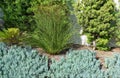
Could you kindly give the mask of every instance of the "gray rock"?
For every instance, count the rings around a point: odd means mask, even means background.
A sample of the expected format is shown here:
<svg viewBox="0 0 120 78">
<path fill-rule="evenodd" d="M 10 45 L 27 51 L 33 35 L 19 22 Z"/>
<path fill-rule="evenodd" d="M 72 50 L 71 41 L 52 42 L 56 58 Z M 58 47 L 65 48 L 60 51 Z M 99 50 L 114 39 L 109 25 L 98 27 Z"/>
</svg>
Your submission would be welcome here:
<svg viewBox="0 0 120 78">
<path fill-rule="evenodd" d="M 3 17 L 4 14 L 2 9 L 0 7 L 0 18 L 4 18 Z"/>
<path fill-rule="evenodd" d="M 4 24 L 3 16 L 4 14 L 1 8 L 0 9 L 0 30 L 4 29 L 3 23 Z"/>
</svg>

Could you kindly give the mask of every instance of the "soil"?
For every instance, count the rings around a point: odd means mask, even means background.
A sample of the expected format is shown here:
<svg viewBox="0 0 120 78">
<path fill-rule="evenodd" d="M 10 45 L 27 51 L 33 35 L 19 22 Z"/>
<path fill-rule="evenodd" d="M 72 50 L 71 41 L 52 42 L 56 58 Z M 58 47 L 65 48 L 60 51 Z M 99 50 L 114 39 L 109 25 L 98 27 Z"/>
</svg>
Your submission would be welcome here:
<svg viewBox="0 0 120 78">
<path fill-rule="evenodd" d="M 103 51 L 95 50 L 96 52 L 96 56 L 100 61 L 103 69 L 106 69 L 105 65 L 104 67 L 105 58 L 112 57 L 114 57 L 112 56 L 116 53 L 120 53 L 120 48 L 114 48 L 112 49 L 110 50 L 112 51 Z"/>
<path fill-rule="evenodd" d="M 106 51 L 94 50 L 90 47 L 82 46 L 78 45 L 74 45 L 71 47 L 75 50 L 86 50 L 86 49 L 95 51 L 96 53 L 96 57 L 99 61 L 100 59 L 101 64 L 101 68 L 104 69 L 106 69 L 104 65 L 105 58 L 109 57 L 113 57 L 114 53 L 120 53 L 120 48 L 113 48 L 109 51 Z M 61 57 L 65 57 L 67 50 L 67 49 L 62 52 L 61 54 L 57 55 L 52 55 L 45 52 L 40 48 L 37 48 L 38 51 L 42 54 L 46 56 L 48 56 L 48 58 L 52 59 L 56 59 L 54 60 L 59 61 Z"/>
</svg>

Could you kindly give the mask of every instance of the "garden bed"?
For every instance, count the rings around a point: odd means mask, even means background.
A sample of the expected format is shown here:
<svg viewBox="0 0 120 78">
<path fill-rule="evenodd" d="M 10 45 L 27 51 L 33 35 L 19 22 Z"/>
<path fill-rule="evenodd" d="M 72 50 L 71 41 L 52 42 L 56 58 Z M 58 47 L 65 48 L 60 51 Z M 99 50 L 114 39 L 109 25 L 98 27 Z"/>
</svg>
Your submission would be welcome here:
<svg viewBox="0 0 120 78">
<path fill-rule="evenodd" d="M 36 49 L 40 51 L 36 51 L 36 50 L 29 47 L 22 47 L 14 45 L 15 46 L 7 46 L 6 44 L 2 43 L 0 43 L 0 77 L 5 78 L 17 78 L 15 77 L 24 78 L 81 78 L 79 77 L 86 78 L 111 78 L 119 78 L 119 69 L 118 69 L 120 66 L 120 54 L 115 55 L 113 58 L 110 58 L 111 55 L 112 57 L 112 54 L 104 54 L 109 52 L 96 52 L 85 47 L 73 48 L 64 51 L 64 53 L 57 55 L 52 55 L 45 53 L 44 52 L 42 49 L 38 48 Z M 105 60 L 104 67 L 106 68 L 102 69 L 104 68 L 100 65 L 102 64 L 100 60 L 105 58 L 108 57 L 109 57 L 109 58 Z M 100 56 L 103 55 L 104 55 L 104 57 Z M 115 53 L 117 53 L 116 51 Z"/>
<path fill-rule="evenodd" d="M 106 68 L 104 65 L 105 61 L 105 58 L 113 57 L 115 53 L 120 53 L 120 48 L 114 48 L 109 51 L 106 51 L 94 50 L 90 47 L 82 46 L 78 45 L 74 45 L 72 48 L 72 49 L 77 50 L 90 50 L 96 52 L 96 59 L 100 60 L 101 66 L 101 67 L 104 71 Z M 56 59 L 54 60 L 59 61 L 61 58 L 66 56 L 66 52 L 68 51 L 67 49 L 66 51 L 64 50 L 65 51 L 57 55 L 52 55 L 45 52 L 40 48 L 37 48 L 38 52 L 40 52 L 40 54 L 47 56 L 51 59 Z"/>
</svg>

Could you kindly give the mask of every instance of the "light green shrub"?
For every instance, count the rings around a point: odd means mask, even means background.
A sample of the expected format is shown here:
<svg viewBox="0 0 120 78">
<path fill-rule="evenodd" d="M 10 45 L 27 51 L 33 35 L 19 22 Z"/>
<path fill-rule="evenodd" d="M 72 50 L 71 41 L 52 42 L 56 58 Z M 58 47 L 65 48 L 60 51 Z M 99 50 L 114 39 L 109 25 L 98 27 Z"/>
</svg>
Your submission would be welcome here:
<svg viewBox="0 0 120 78">
<path fill-rule="evenodd" d="M 120 9 L 119 9 L 116 14 L 117 24 L 115 35 L 114 40 L 116 40 L 116 45 L 119 46 L 120 46 L 120 30 L 119 32 L 120 28 Z"/>
<path fill-rule="evenodd" d="M 94 41 L 98 42 L 95 44 L 97 44 L 96 48 L 100 50 L 108 50 L 110 49 L 108 45 L 107 45 L 109 41 L 113 38 L 114 38 L 115 33 L 117 25 L 116 24 L 116 20 L 117 22 L 116 15 L 115 17 L 116 11 L 115 4 L 113 0 L 80 0 L 82 1 L 77 1 L 74 6 L 74 10 L 77 18 L 80 25 L 81 26 L 83 27 L 84 34 L 89 34 L 89 38 L 87 38 L 91 41 L 90 42 Z"/>
<path fill-rule="evenodd" d="M 99 50 L 105 50 L 103 51 L 110 50 L 110 47 L 105 47 L 108 46 L 108 41 L 109 43 L 108 39 L 103 38 L 105 39 L 102 38 L 100 38 L 96 40 L 96 44 L 97 42 L 100 43 L 96 45 Z"/>
</svg>

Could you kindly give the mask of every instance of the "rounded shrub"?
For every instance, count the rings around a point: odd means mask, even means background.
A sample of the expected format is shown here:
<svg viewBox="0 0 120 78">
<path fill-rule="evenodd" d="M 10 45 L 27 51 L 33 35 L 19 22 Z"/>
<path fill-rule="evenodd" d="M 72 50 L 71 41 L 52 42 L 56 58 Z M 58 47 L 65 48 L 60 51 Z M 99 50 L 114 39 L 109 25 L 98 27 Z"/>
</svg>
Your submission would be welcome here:
<svg viewBox="0 0 120 78">
<path fill-rule="evenodd" d="M 118 28 L 116 24 L 117 19 L 115 14 L 117 13 L 116 11 L 115 4 L 113 0 L 83 0 L 79 1 L 76 0 L 75 4 L 74 2 L 74 8 L 75 14 L 78 20 L 78 22 L 83 28 L 84 34 L 89 34 L 88 37 L 89 37 L 88 39 L 90 42 L 95 41 L 96 41 L 96 48 L 99 50 L 110 50 L 110 47 L 108 46 L 109 42 L 112 38 L 114 39 L 116 28 Z"/>
</svg>

